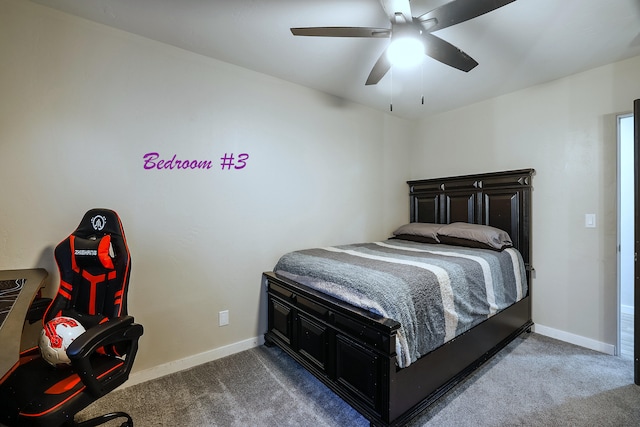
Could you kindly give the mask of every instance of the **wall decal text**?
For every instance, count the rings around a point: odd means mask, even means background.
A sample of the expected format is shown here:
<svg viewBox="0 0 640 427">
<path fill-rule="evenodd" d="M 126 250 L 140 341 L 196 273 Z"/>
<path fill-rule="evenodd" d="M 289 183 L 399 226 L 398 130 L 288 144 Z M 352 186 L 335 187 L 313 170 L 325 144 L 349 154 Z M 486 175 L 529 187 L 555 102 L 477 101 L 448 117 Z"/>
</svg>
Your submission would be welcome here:
<svg viewBox="0 0 640 427">
<path fill-rule="evenodd" d="M 167 169 L 171 170 L 204 169 L 211 169 L 213 166 L 213 160 L 179 159 L 175 153 L 170 159 L 161 159 L 159 152 L 150 152 L 143 155 L 143 166 L 145 170 L 151 170 L 155 169 L 160 170 Z M 234 169 L 239 170 L 246 167 L 249 154 L 245 153 L 238 154 L 237 156 L 233 153 L 225 153 L 220 159 L 221 161 L 220 165 L 222 170 L 229 170 Z"/>
</svg>

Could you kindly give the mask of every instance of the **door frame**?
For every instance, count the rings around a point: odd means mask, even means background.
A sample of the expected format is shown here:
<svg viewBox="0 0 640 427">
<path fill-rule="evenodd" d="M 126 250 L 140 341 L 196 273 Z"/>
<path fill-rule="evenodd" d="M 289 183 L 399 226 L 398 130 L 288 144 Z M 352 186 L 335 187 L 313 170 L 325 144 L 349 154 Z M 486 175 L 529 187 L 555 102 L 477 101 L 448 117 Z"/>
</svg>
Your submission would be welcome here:
<svg viewBox="0 0 640 427">
<path fill-rule="evenodd" d="M 623 296 L 630 286 L 633 292 L 635 280 L 634 260 L 627 258 L 632 256 L 635 249 L 635 231 L 634 227 L 635 221 L 635 204 L 634 199 L 624 204 L 628 197 L 635 198 L 635 189 L 635 185 L 631 184 L 631 188 L 626 188 L 623 194 L 623 185 L 628 178 L 633 184 L 635 171 L 634 164 L 628 164 L 629 160 L 634 161 L 632 157 L 625 162 L 625 157 L 629 155 L 627 143 L 627 133 L 623 133 L 623 121 L 627 119 L 633 119 L 633 112 L 616 115 L 617 141 L 617 174 L 617 251 L 617 329 L 616 356 L 622 356 Z M 631 233 L 631 241 L 625 241 L 625 233 Z M 627 305 L 632 306 L 634 303 L 632 294 L 631 301 L 626 300 Z M 631 136 L 631 144 L 633 144 L 633 136 Z M 629 156 L 633 157 L 635 150 Z M 631 223 L 630 227 L 624 225 Z"/>
<path fill-rule="evenodd" d="M 640 160 L 640 151 L 639 147 L 640 135 L 640 99 L 636 99 L 633 104 L 634 118 L 634 221 L 634 252 L 635 250 L 634 259 L 634 383 L 640 386 L 640 365 L 639 361 L 640 355 L 640 317 L 637 312 L 640 305 L 640 263 L 638 260 L 638 252 L 640 252 L 640 193 L 639 184 L 640 174 L 639 170 Z"/>
</svg>

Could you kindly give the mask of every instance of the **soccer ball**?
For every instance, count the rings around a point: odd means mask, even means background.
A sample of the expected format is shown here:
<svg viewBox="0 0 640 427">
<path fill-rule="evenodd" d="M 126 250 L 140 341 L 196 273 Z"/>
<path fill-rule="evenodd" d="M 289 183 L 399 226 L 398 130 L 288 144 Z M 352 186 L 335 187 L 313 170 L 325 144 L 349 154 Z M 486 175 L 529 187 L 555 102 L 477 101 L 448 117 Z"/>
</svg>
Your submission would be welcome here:
<svg viewBox="0 0 640 427">
<path fill-rule="evenodd" d="M 62 365 L 70 365 L 71 363 L 67 355 L 66 350 L 71 343 L 80 335 L 85 332 L 85 328 L 75 319 L 68 317 L 56 317 L 46 323 L 40 335 L 39 346 L 42 357 L 51 365 L 55 367 Z"/>
</svg>

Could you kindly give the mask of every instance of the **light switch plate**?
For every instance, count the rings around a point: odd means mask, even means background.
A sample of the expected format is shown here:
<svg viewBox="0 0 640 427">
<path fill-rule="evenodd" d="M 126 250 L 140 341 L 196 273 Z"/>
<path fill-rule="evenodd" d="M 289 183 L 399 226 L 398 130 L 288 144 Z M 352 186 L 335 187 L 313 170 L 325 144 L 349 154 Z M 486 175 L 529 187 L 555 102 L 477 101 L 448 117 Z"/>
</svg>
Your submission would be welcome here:
<svg viewBox="0 0 640 427">
<path fill-rule="evenodd" d="M 585 227 L 588 228 L 595 228 L 596 226 L 596 214 L 585 214 Z"/>
</svg>

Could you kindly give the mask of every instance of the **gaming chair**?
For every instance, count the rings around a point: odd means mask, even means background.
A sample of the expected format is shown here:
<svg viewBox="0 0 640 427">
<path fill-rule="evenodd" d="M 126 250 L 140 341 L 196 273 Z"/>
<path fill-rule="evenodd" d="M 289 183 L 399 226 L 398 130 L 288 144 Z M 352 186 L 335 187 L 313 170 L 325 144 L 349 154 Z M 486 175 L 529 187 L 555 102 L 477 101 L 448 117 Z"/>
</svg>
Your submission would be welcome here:
<svg viewBox="0 0 640 427">
<path fill-rule="evenodd" d="M 116 418 L 126 418 L 121 427 L 133 427 L 133 421 L 127 413 L 117 412 L 83 422 L 74 421 L 75 414 L 102 396 L 113 390 L 127 380 L 138 348 L 138 341 L 143 332 L 143 326 L 135 323 L 133 318 L 127 314 L 127 295 L 131 261 L 123 228 L 117 213 L 106 209 L 92 209 L 86 213 L 75 231 L 55 248 L 55 257 L 60 273 L 60 288 L 42 317 L 43 324 L 58 316 L 74 317 L 87 330 L 72 342 L 67 351 L 72 367 L 53 367 L 42 358 L 37 347 L 23 352 L 17 365 L 0 380 L 0 423 L 11 427 L 36 426 L 48 427 L 67 426 L 95 426 Z"/>
</svg>

